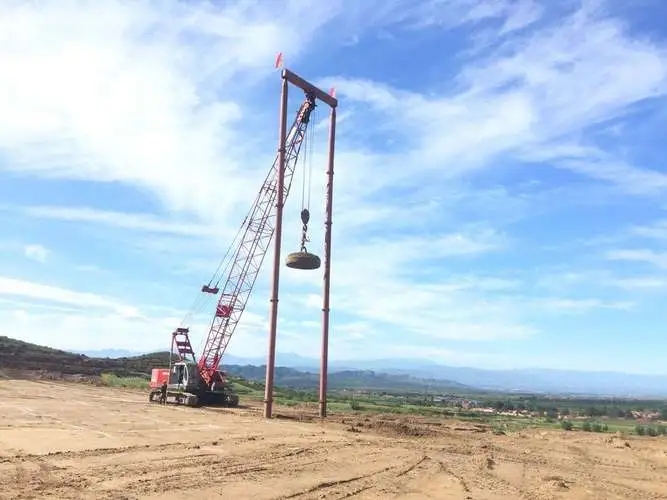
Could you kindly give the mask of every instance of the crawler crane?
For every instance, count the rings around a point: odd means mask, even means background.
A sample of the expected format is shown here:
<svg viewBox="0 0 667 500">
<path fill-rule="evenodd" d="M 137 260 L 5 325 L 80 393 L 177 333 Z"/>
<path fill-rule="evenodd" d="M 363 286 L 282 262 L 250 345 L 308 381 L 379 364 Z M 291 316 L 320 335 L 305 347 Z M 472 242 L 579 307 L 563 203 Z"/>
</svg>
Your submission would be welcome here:
<svg viewBox="0 0 667 500">
<path fill-rule="evenodd" d="M 166 402 L 191 406 L 205 405 L 238 406 L 239 399 L 232 389 L 220 367 L 221 359 L 240 320 L 246 306 L 274 233 L 278 184 L 279 157 L 277 156 L 236 236 L 229 249 L 227 255 L 210 281 L 201 288 L 201 294 L 219 296 L 202 353 L 197 360 L 190 338 L 190 332 L 185 320 L 172 334 L 169 368 L 157 368 L 152 371 L 149 399 L 152 403 L 160 401 L 162 393 L 161 388 L 166 382 Z M 287 199 L 301 149 L 306 140 L 311 114 L 317 105 L 315 96 L 307 92 L 285 140 L 285 166 L 283 200 Z M 306 209 L 302 216 L 305 228 L 308 214 Z M 315 265 L 319 267 L 319 258 Z"/>
</svg>

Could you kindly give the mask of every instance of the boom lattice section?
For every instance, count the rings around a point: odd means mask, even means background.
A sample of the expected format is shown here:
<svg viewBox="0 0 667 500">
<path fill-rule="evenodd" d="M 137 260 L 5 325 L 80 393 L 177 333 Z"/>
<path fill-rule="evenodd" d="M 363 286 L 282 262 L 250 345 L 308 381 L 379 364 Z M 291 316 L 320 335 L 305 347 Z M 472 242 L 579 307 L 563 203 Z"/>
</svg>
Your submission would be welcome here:
<svg viewBox="0 0 667 500">
<path fill-rule="evenodd" d="M 209 293 L 220 293 L 214 317 L 212 321 L 202 355 L 198 363 L 202 378 L 210 385 L 214 379 L 222 356 L 240 320 L 271 241 L 275 227 L 275 208 L 277 203 L 278 157 L 276 157 L 248 214 L 242 223 L 242 234 L 238 242 L 226 280 L 222 288 L 205 286 L 202 290 Z M 307 94 L 305 100 L 300 107 L 294 122 L 286 138 L 285 145 L 285 166 L 284 189 L 282 197 L 283 204 L 289 194 L 295 169 L 311 113 L 316 105 L 314 96 Z"/>
</svg>

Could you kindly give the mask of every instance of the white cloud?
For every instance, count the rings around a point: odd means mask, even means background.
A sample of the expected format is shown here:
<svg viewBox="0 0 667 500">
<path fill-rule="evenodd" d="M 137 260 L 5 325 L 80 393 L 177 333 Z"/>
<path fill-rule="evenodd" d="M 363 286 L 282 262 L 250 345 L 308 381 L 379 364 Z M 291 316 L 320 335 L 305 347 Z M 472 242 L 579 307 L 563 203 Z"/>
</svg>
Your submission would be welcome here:
<svg viewBox="0 0 667 500">
<path fill-rule="evenodd" d="M 635 195 L 662 195 L 667 189 L 667 174 L 660 172 L 640 168 L 611 159 L 606 155 L 598 154 L 596 158 L 580 159 L 568 159 L 558 163 L 563 167 L 575 172 L 592 178 L 610 182 L 622 190 Z"/>
<path fill-rule="evenodd" d="M 500 251 L 506 244 L 502 236 L 487 230 L 471 230 L 467 233 L 434 235 L 430 237 L 397 238 L 393 240 L 370 241 L 366 244 L 337 250 L 332 280 L 333 288 L 332 300 L 338 310 L 366 324 L 375 324 L 375 330 L 402 332 L 413 337 L 418 342 L 453 340 L 481 341 L 508 338 L 521 338 L 534 333 L 536 328 L 522 324 L 520 316 L 507 309 L 502 301 L 487 297 L 487 293 L 510 290 L 518 285 L 516 280 L 457 274 L 451 279 L 442 270 L 488 253 Z M 285 272 L 284 282 L 306 282 L 319 287 L 321 278 L 318 273 Z M 321 295 L 312 293 L 304 296 L 302 304 L 315 308 L 321 307 Z"/>
<path fill-rule="evenodd" d="M 46 262 L 51 252 L 46 248 L 39 244 L 29 244 L 24 246 L 24 255 L 29 259 L 37 262 L 42 264 Z"/>
<path fill-rule="evenodd" d="M 124 229 L 137 230 L 152 233 L 162 233 L 189 236 L 209 236 L 212 232 L 211 227 L 193 223 L 176 223 L 165 221 L 152 214 L 132 213 L 127 213 L 92 209 L 88 207 L 60 206 L 29 206 L 25 207 L 10 207 L 9 210 L 22 214 L 29 217 L 83 223 L 89 223 L 97 225 L 106 225 Z"/>
<path fill-rule="evenodd" d="M 653 222 L 652 224 L 640 225 L 629 228 L 629 233 L 632 235 L 656 240 L 660 242 L 663 242 L 667 241 L 667 220 L 662 219 Z"/>
<path fill-rule="evenodd" d="M 7 277 L 0 277 L 0 296 L 6 296 L 24 298 L 34 301 L 40 301 L 53 302 L 83 309 L 96 308 L 107 310 L 122 317 L 135 317 L 140 314 L 136 307 L 92 293 L 78 292 L 59 287 Z"/>
<path fill-rule="evenodd" d="M 389 135 L 407 141 L 409 152 L 386 158 L 383 163 L 391 165 L 391 181 L 414 184 L 459 176 L 474 169 L 491 168 L 503 154 L 530 161 L 544 161 L 598 179 L 613 182 L 639 194 L 665 190 L 667 178 L 664 174 L 623 164 L 592 145 L 581 141 L 581 134 L 589 127 L 626 114 L 632 106 L 651 98 L 664 97 L 667 91 L 667 48 L 645 39 L 633 37 L 619 21 L 605 17 L 596 10 L 583 9 L 563 21 L 556 21 L 538 31 L 518 36 L 463 66 L 457 78 L 457 92 L 444 95 L 424 95 L 368 80 L 339 77 L 323 78 L 323 84 L 334 85 L 350 107 L 353 103 L 370 105 L 373 113 L 362 107 L 342 128 L 353 133 L 371 120 Z M 398 167 L 406 164 L 424 167 L 407 169 Z"/>
<path fill-rule="evenodd" d="M 642 262 L 651 264 L 662 269 L 667 269 L 667 252 L 660 252 L 650 249 L 620 249 L 607 252 L 607 257 L 609 260 L 628 261 Z"/>
<path fill-rule="evenodd" d="M 75 350 L 100 349 L 115 345 L 138 351 L 163 349 L 167 351 L 169 333 L 174 327 L 173 318 L 154 317 L 150 318 L 129 318 L 111 312 L 94 314 L 77 312 L 41 311 L 32 307 L 24 308 L 0 309 L 0 317 L 2 324 L 0 334 L 58 348 Z"/>
<path fill-rule="evenodd" d="M 534 199 L 523 198 L 521 190 L 470 181 L 474 174 L 505 169 L 511 161 L 544 161 L 599 181 L 614 183 L 635 194 L 655 194 L 667 187 L 664 174 L 628 164 L 583 139 L 587 128 L 626 114 L 632 106 L 666 93 L 667 63 L 664 45 L 634 36 L 619 23 L 588 7 L 565 19 L 547 23 L 545 9 L 531 1 L 328 2 L 319 4 L 294 0 L 279 8 L 250 2 L 218 4 L 198 3 L 45 2 L 18 7 L 15 1 L 0 5 L 0 54 L 6 76 L 0 82 L 0 147 L 9 160 L 0 166 L 22 176 L 116 183 L 161 201 L 164 216 L 115 210 L 79 206 L 23 206 L 22 215 L 130 230 L 133 236 L 115 242 L 152 255 L 167 255 L 170 270 L 188 272 L 206 267 L 207 257 L 196 250 L 213 229 L 221 240 L 240 223 L 275 152 L 274 114 L 277 96 L 266 97 L 264 85 L 278 85 L 271 66 L 276 51 L 283 50 L 295 65 L 304 63 L 308 48 L 391 29 L 467 26 L 475 48 L 450 59 L 453 82 L 406 90 L 354 74 L 320 79 L 323 86 L 335 85 L 341 98 L 335 196 L 333 306 L 339 319 L 333 346 L 341 356 L 355 341 L 377 339 L 386 331 L 406 337 L 395 345 L 396 352 L 413 340 L 430 345 L 444 357 L 453 355 L 446 342 L 457 340 L 481 341 L 524 338 L 540 331 L 528 314 L 537 310 L 591 310 L 624 302 L 562 298 L 542 302 L 526 300 L 523 280 L 512 274 L 511 251 L 523 244 L 501 225 L 530 211 Z M 88 333 L 124 329 L 125 337 L 108 336 L 107 342 L 138 341 L 152 345 L 175 325 L 161 320 L 158 333 L 143 305 L 129 310 L 123 301 L 35 284 L 7 282 L 4 293 L 76 306 L 84 303 L 110 312 L 80 319 L 45 315 L 12 317 L 28 333 L 48 323 L 77 332 L 76 343 L 92 342 Z M 281 315 L 306 321 L 305 314 L 320 308 L 321 275 L 283 271 Z M 318 352 L 318 328 L 286 322 L 284 350 L 301 347 Z M 243 321 L 251 325 L 234 349 L 256 349 L 265 331 L 264 319 L 253 322 L 249 310 Z M 287 209 L 285 247 L 296 244 L 299 227 L 295 203 Z M 321 207 L 313 207 L 312 250 L 321 248 Z M 483 256 L 492 262 L 503 252 L 509 264 L 485 270 Z M 318 174 L 313 188 L 322 193 L 323 176 Z M 322 165 L 322 151 L 314 152 L 314 165 Z M 138 237 L 138 232 L 162 234 Z"/>
<path fill-rule="evenodd" d="M 155 193 L 173 210 L 195 210 L 210 217 L 234 207 L 236 203 L 251 198 L 247 179 L 255 179 L 254 163 L 240 162 L 240 154 L 252 147 L 237 128 L 243 121 L 248 122 L 247 110 L 236 101 L 243 87 L 269 75 L 275 52 L 282 49 L 297 57 L 304 42 L 330 17 L 335 6 L 313 6 L 303 10 L 303 2 L 294 1 L 280 8 L 263 10 L 256 6 L 231 5 L 226 7 L 200 3 L 102 2 L 51 1 L 20 5 L 16 2 L 4 2 L 0 8 L 0 55 L 5 76 L 0 83 L 0 112 L 5 118 L 0 129 L 0 146 L 10 160 L 4 166 L 25 174 L 132 184 Z"/>
<path fill-rule="evenodd" d="M 398 26 L 404 29 L 411 30 L 422 29 L 435 26 L 446 29 L 462 25 L 472 30 L 484 22 L 496 22 L 499 29 L 495 32 L 502 34 L 509 33 L 529 25 L 535 21 L 541 16 L 543 9 L 531 0 L 500 0 L 493 2 L 488 2 L 484 0 L 425 0 L 418 2 L 379 2 L 373 5 L 371 9 L 364 8 L 364 4 L 357 2 L 348 2 L 345 6 L 356 14 L 355 19 L 358 23 L 362 19 L 367 28 L 378 26 Z M 369 19 L 363 19 L 363 15 L 368 16 L 369 11 L 374 15 Z M 385 31 L 384 36 L 390 36 Z"/>
<path fill-rule="evenodd" d="M 535 283 L 537 287 L 551 294 L 557 294 L 564 296 L 573 292 L 578 292 L 592 288 L 609 291 L 620 290 L 636 293 L 641 292 L 660 292 L 667 289 L 667 275 L 657 274 L 648 274 L 632 269 L 626 274 L 620 274 L 613 269 L 598 269 L 584 268 L 575 271 L 566 267 L 565 268 L 544 270 L 539 278 Z M 621 309 L 632 302 L 622 301 L 617 302 L 602 301 L 598 299 L 571 299 L 553 298 L 547 300 L 545 304 L 551 303 L 556 304 L 565 299 L 564 306 L 571 300 L 583 307 L 587 305 L 593 308 L 617 305 Z M 627 260 L 628 254 L 615 254 L 615 250 L 607 253 L 607 257 L 613 257 L 609 260 Z M 637 258 L 636 254 L 629 255 Z M 637 299 L 633 294 L 632 299 Z"/>
<path fill-rule="evenodd" d="M 652 221 L 620 228 L 606 243 L 607 250 L 603 254 L 607 261 L 626 265 L 634 263 L 647 267 L 651 274 L 646 274 L 646 270 L 638 270 L 629 275 L 625 275 L 618 277 L 608 277 L 607 282 L 611 285 L 625 290 L 662 292 L 667 286 L 667 249 L 665 245 L 667 241 L 667 221 L 661 218 Z"/>
<path fill-rule="evenodd" d="M 533 305 L 549 311 L 561 314 L 567 312 L 581 313 L 589 311 L 592 309 L 612 309 L 629 310 L 634 303 L 617 301 L 611 302 L 605 301 L 598 299 L 564 299 L 550 298 L 548 299 L 533 301 Z"/>
<path fill-rule="evenodd" d="M 617 287 L 629 290 L 662 290 L 667 289 L 667 278 L 661 278 L 653 276 L 639 276 L 641 277 L 627 278 L 623 279 L 623 278 L 613 280 L 612 284 Z"/>
</svg>

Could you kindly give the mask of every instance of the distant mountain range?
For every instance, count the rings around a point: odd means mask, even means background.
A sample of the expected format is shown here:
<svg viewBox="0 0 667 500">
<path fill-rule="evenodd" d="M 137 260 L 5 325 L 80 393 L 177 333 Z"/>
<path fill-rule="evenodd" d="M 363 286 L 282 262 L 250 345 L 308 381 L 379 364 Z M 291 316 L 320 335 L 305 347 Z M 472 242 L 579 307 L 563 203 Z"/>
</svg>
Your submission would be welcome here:
<svg viewBox="0 0 667 500">
<path fill-rule="evenodd" d="M 383 373 L 366 370 L 337 370 L 329 373 L 327 386 L 329 390 L 342 389 L 358 389 L 404 393 L 408 392 L 417 393 L 430 392 L 468 394 L 479 393 L 477 389 L 453 381 L 445 380 L 424 379 L 402 374 L 393 374 Z M 319 387 L 319 373 L 301 371 L 294 368 L 276 366 L 274 381 L 277 386 L 285 388 L 313 390 Z M 248 365 L 226 364 L 225 369 L 230 375 L 239 376 L 249 380 L 264 382 L 266 371 L 266 365 Z"/>
<path fill-rule="evenodd" d="M 153 368 L 166 367 L 169 363 L 169 352 L 155 352 L 136 355 L 133 351 L 117 350 L 90 351 L 86 353 L 74 353 L 29 343 L 0 335 L 0 376 L 6 376 L 5 370 L 15 370 L 49 372 L 55 374 L 93 376 L 109 373 L 123 377 L 130 376 L 145 376 L 150 374 Z M 361 389 L 387 392 L 422 393 L 426 391 L 444 393 L 473 393 L 475 389 L 455 382 L 444 380 L 428 380 L 401 374 L 396 375 L 363 370 L 337 371 L 329 374 L 328 385 L 329 389 Z M 319 374 L 286 367 L 276 367 L 274 380 L 277 387 L 285 389 L 299 389 L 311 390 L 319 388 Z M 226 363 L 224 368 L 231 375 L 238 376 L 255 381 L 264 382 L 267 367 L 248 364 L 237 365 Z"/>
<path fill-rule="evenodd" d="M 347 361 L 329 361 L 329 372 L 373 371 L 377 374 L 385 374 L 405 376 L 407 380 L 411 378 L 433 380 L 435 385 L 439 385 L 436 381 L 442 381 L 445 386 L 453 383 L 488 391 L 541 393 L 623 397 L 667 397 L 667 375 L 643 375 L 618 372 L 595 372 L 530 368 L 532 369 L 495 370 L 465 367 L 446 366 L 425 360 L 404 358 L 406 359 L 374 359 Z M 277 353 L 276 365 L 312 374 L 319 373 L 319 360 L 290 353 Z M 244 358 L 225 354 L 224 365 L 252 366 L 259 367 L 267 362 L 264 357 Z M 88 351 L 81 353 L 95 357 L 122 357 L 135 356 L 143 353 L 112 349 L 110 350 Z"/>
</svg>

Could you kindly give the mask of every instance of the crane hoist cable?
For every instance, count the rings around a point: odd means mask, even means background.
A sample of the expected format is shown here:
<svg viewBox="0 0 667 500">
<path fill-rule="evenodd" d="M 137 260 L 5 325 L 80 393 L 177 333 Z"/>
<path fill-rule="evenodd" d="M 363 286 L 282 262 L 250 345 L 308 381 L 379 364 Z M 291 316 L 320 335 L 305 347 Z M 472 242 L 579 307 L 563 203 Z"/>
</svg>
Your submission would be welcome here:
<svg viewBox="0 0 667 500">
<path fill-rule="evenodd" d="M 312 188 L 312 173 L 314 138 L 315 127 L 314 126 L 306 130 L 304 141 L 304 153 L 302 159 L 303 176 L 302 185 L 301 209 L 300 216 L 302 224 L 300 252 L 307 253 L 306 243 L 310 241 L 308 237 L 308 225 L 310 218 L 310 203 Z"/>
<path fill-rule="evenodd" d="M 203 311 L 211 300 L 210 294 L 202 293 L 203 289 L 207 287 L 211 289 L 218 288 L 221 279 L 224 272 L 226 271 L 230 264 L 229 256 L 237 241 L 245 224 L 245 219 L 244 222 L 239 228 L 231 243 L 219 263 L 211 278 L 208 280 L 208 284 L 203 286 L 199 293 L 198 292 L 192 304 L 188 309 L 180 324 L 181 328 L 190 321 L 194 315 Z M 214 282 L 215 282 L 215 286 L 211 286 Z M 225 266 L 223 270 L 223 265 Z"/>
<path fill-rule="evenodd" d="M 312 187 L 313 141 L 314 127 L 310 127 L 306 132 L 302 147 L 304 151 L 302 155 L 302 182 L 301 205 L 301 210 L 306 209 L 310 210 L 310 203 Z"/>
</svg>

